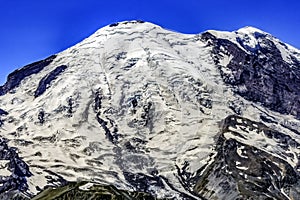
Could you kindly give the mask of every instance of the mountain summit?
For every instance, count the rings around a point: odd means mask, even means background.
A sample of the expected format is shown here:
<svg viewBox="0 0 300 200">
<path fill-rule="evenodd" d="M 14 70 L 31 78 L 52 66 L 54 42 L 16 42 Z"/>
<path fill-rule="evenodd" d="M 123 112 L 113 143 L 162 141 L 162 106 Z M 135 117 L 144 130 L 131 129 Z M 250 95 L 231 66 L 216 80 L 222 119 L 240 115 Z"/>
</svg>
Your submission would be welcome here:
<svg viewBox="0 0 300 200">
<path fill-rule="evenodd" d="M 3 195 L 20 195 L 24 198 L 32 197 L 47 188 L 64 186 L 71 182 L 89 182 L 79 190 L 88 190 L 91 185 L 111 185 L 117 189 L 148 193 L 157 198 L 174 199 L 300 199 L 299 163 L 300 149 L 300 51 L 286 44 L 269 34 L 251 27 L 245 27 L 234 32 L 208 31 L 196 35 L 175 33 L 150 23 L 139 21 L 132 21 L 112 24 L 101 29 L 88 38 L 74 46 L 58 54 L 26 66 L 11 73 L 4 85 L 0 87 L 0 142 L 1 182 L 0 191 Z"/>
</svg>

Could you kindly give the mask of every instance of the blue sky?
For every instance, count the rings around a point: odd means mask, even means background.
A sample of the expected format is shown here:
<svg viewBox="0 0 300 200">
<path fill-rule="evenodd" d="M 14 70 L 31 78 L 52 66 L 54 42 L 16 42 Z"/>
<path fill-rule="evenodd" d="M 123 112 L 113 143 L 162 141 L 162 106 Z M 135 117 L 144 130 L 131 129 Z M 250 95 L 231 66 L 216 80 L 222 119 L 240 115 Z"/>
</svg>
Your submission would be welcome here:
<svg viewBox="0 0 300 200">
<path fill-rule="evenodd" d="M 229 0 L 225 1 L 209 0 L 137 0 L 111 0 L 107 1 L 103 0 L 12 0 L 0 0 L 0 84 L 4 83 L 7 75 L 14 70 L 32 62 L 39 60 L 63 50 L 77 43 L 94 32 L 98 29 L 108 24 L 119 21 L 138 19 L 152 22 L 172 30 L 185 33 L 199 33 L 209 29 L 226 30 L 231 31 L 249 25 L 259 28 L 300 49 L 300 1 L 294 0 L 253 0 L 249 1 L 241 0 Z"/>
</svg>

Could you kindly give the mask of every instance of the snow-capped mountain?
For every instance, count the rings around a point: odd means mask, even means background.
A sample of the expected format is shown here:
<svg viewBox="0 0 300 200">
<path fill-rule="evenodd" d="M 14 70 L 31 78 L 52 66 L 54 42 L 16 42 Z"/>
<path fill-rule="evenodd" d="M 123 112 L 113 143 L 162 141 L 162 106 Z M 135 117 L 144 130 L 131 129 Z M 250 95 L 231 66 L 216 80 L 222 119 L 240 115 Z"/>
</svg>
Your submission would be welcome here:
<svg viewBox="0 0 300 200">
<path fill-rule="evenodd" d="M 269 34 L 251 27 L 242 28 L 234 32 L 210 31 L 195 35 L 172 32 L 150 23 L 137 21 L 112 24 L 101 29 L 75 46 L 41 61 L 26 66 L 10 74 L 5 84 L 0 87 L 0 143 L 1 183 L 0 190 L 3 194 L 13 191 L 19 191 L 31 197 L 50 186 L 58 187 L 69 182 L 87 181 L 97 184 L 111 185 L 123 190 L 146 192 L 158 198 L 177 199 L 300 199 L 299 163 L 300 149 L 300 51 L 286 44 Z"/>
</svg>

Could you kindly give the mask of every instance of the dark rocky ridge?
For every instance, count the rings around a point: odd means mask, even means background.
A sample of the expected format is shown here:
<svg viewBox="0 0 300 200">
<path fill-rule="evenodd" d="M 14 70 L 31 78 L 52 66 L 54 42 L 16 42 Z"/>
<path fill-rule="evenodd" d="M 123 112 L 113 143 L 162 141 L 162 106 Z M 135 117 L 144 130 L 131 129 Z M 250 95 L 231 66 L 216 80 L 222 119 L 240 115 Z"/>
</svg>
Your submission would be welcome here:
<svg viewBox="0 0 300 200">
<path fill-rule="evenodd" d="M 35 95 L 33 96 L 37 97 L 44 93 L 46 91 L 47 87 L 51 82 L 52 81 L 56 79 L 58 75 L 62 73 L 67 67 L 66 65 L 61 65 L 63 66 L 60 66 L 56 68 L 44 77 L 42 79 L 39 83 L 38 87 L 35 92 Z"/>
<path fill-rule="evenodd" d="M 3 121 L 1 118 L 2 115 L 6 115 L 10 114 L 6 111 L 0 108 L 0 128 L 2 126 L 4 122 Z"/>
<path fill-rule="evenodd" d="M 0 116 L 3 115 L 9 115 L 7 114 L 9 113 L 4 110 L 0 108 Z"/>
<path fill-rule="evenodd" d="M 292 63 L 285 62 L 275 44 L 263 34 L 255 34 L 256 38 L 258 42 L 258 46 L 253 50 L 249 52 L 249 48 L 244 47 L 248 52 L 248 53 L 239 47 L 234 43 L 226 39 L 217 38 L 209 32 L 207 32 L 202 35 L 202 39 L 210 42 L 213 47 L 212 54 L 215 62 L 218 66 L 221 76 L 226 84 L 228 84 L 234 87 L 234 91 L 246 99 L 255 102 L 259 102 L 264 106 L 282 114 L 290 114 L 300 118 L 300 94 L 299 90 L 300 82 L 300 64 L 298 60 L 292 57 Z M 227 66 L 220 66 L 220 59 L 222 59 L 223 55 L 232 55 L 233 57 Z M 230 73 L 225 70 L 229 69 Z M 239 40 L 240 43 L 243 43 Z"/>
<path fill-rule="evenodd" d="M 31 198 L 27 197 L 16 191 L 10 191 L 6 193 L 0 194 L 0 199 L 7 200 L 7 199 L 14 200 L 30 200 L 28 199 L 35 200 L 71 200 L 75 199 L 86 200 L 141 200 L 159 200 L 148 193 L 131 191 L 121 190 L 117 188 L 112 185 L 106 185 L 92 184 L 85 189 L 81 188 L 90 183 L 87 182 L 70 182 L 64 185 L 54 188 L 49 187 L 35 196 Z"/>
<path fill-rule="evenodd" d="M 27 181 L 26 179 L 32 175 L 27 164 L 23 161 L 22 160 L 19 156 L 16 148 L 10 147 L 7 144 L 7 140 L 3 138 L 0 138 L 0 160 L 3 161 L 7 161 L 7 165 L 5 166 L 6 170 L 10 172 L 11 173 L 8 177 L 8 175 L 0 175 L 0 193 L 11 191 L 11 192 L 17 190 L 22 192 L 26 192 L 28 188 Z M 3 165 L 2 168 L 3 170 Z"/>
<path fill-rule="evenodd" d="M 15 70 L 15 71 L 8 75 L 6 83 L 2 86 L 0 86 L 0 96 L 4 95 L 15 88 L 18 87 L 22 80 L 28 76 L 38 73 L 51 63 L 56 57 L 56 55 L 53 55 L 43 60 L 35 62 L 31 64 L 27 65 L 20 69 Z"/>
<path fill-rule="evenodd" d="M 85 190 L 79 188 L 83 186 L 88 182 L 71 182 L 66 185 L 61 187 L 55 188 L 49 188 L 37 195 L 31 200 L 70 200 L 74 199 L 87 200 L 91 199 L 100 200 L 159 200 L 147 193 L 141 192 L 134 192 L 130 191 L 120 190 L 113 186 L 107 185 L 98 185 L 96 184 Z"/>
<path fill-rule="evenodd" d="M 236 137 L 244 138 L 239 133 L 231 130 L 236 129 L 245 130 L 249 127 L 254 130 L 257 129 L 257 133 L 264 133 L 268 138 L 272 138 L 280 144 L 286 144 L 282 146 L 295 146 L 300 147 L 300 144 L 295 141 L 291 138 L 283 133 L 273 130 L 261 123 L 252 121 L 248 119 L 236 116 L 229 116 L 224 121 L 221 134 L 218 139 L 216 148 L 217 154 L 212 164 L 207 167 L 200 177 L 194 189 L 199 195 L 211 199 L 217 198 L 222 194 L 227 194 L 228 199 L 280 199 L 285 200 L 290 199 L 300 199 L 300 194 L 298 190 L 300 182 L 300 176 L 296 169 L 292 167 L 289 163 L 279 158 L 253 146 L 248 145 L 238 141 L 234 137 L 230 138 L 226 138 L 224 134 L 229 132 Z M 287 196 L 283 195 L 281 191 L 284 191 Z"/>
</svg>

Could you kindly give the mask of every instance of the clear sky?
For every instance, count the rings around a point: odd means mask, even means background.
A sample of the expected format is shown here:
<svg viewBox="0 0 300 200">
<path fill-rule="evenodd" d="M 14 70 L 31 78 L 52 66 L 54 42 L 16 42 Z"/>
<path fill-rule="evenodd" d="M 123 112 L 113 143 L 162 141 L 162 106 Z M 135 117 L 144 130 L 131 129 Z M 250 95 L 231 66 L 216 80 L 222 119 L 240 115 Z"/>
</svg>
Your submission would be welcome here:
<svg viewBox="0 0 300 200">
<path fill-rule="evenodd" d="M 98 29 L 113 22 L 128 20 L 139 19 L 149 21 L 175 31 L 185 33 L 199 33 L 209 29 L 224 30 L 232 31 L 248 25 L 256 27 L 272 34 L 282 40 L 300 49 L 300 0 L 294 0 L 203 0 L 86 0 L 0 0 L 0 85 L 5 82 L 7 74 L 14 70 L 32 62 L 39 60 L 61 51 L 77 43 L 90 35 Z"/>
</svg>

